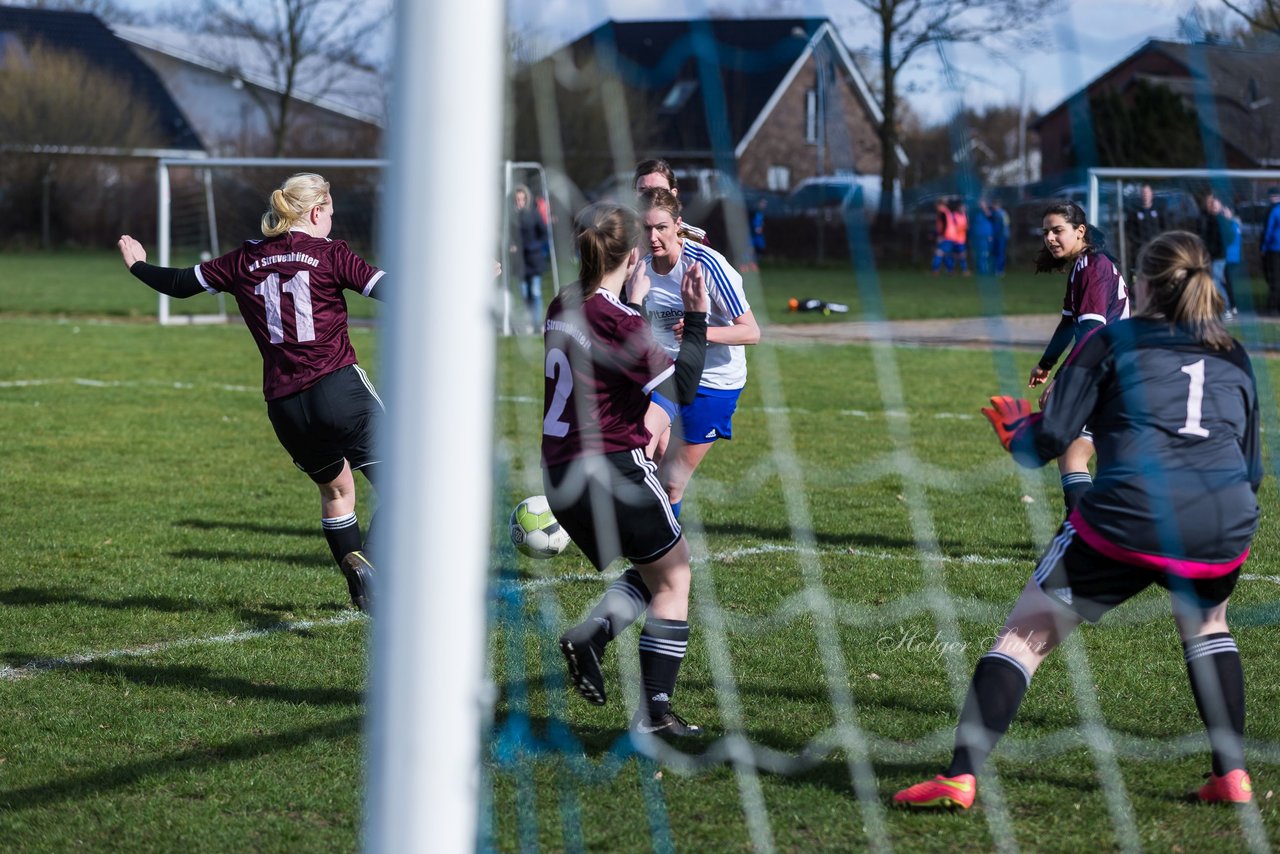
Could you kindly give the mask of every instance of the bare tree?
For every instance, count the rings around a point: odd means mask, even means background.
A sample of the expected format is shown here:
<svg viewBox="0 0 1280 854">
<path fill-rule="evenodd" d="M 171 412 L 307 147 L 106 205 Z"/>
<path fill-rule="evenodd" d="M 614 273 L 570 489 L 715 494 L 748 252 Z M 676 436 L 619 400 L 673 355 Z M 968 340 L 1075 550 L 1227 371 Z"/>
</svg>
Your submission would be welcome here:
<svg viewBox="0 0 1280 854">
<path fill-rule="evenodd" d="M 1005 37 L 1022 26 L 1033 23 L 1041 11 L 1049 7 L 1052 0 L 857 0 L 874 18 L 878 32 L 879 81 L 881 86 L 883 119 L 879 132 L 882 154 L 882 194 L 876 227 L 887 228 L 892 224 L 894 195 L 891 191 L 899 177 L 899 165 L 896 155 L 900 140 L 898 75 L 921 51 L 939 44 L 967 42 L 982 42 L 998 34 Z"/>
<path fill-rule="evenodd" d="M 1223 5 L 1243 18 L 1250 28 L 1256 32 L 1263 32 L 1275 35 L 1280 35 L 1280 0 L 1258 0 L 1248 6 L 1238 0 L 1223 0 Z"/>
<path fill-rule="evenodd" d="M 264 113 L 274 155 L 279 157 L 296 147 L 289 143 L 298 96 L 305 91 L 311 98 L 326 95 L 341 83 L 350 66 L 370 68 L 369 53 L 380 30 L 386 25 L 389 9 L 385 3 L 371 3 L 366 0 L 203 0 L 200 28 L 208 35 L 230 37 L 238 41 L 220 46 L 214 39 L 202 48 L 230 68 L 251 61 L 271 78 L 272 87 L 248 89 Z M 245 56 L 245 44 L 262 53 L 256 57 Z"/>
<path fill-rule="evenodd" d="M 128 82 L 115 77 L 77 52 L 61 51 L 36 42 L 9 53 L 0 67 L 0 174 L 0 228 L 7 236 L 30 227 L 38 208 L 43 245 L 51 246 L 53 231 L 64 211 L 73 211 L 81 229 L 88 233 L 95 217 L 105 209 L 105 197 L 116 192 L 128 160 L 106 156 L 161 145 L 164 140 L 152 110 L 137 101 Z M 83 157 L 77 152 L 101 151 L 104 157 Z"/>
</svg>

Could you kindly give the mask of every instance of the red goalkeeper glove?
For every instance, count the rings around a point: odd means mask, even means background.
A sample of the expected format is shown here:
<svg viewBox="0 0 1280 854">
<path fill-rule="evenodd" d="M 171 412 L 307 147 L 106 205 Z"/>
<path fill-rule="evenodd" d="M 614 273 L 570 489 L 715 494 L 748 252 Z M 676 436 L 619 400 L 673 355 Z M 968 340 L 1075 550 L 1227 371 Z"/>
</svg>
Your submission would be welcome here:
<svg viewBox="0 0 1280 854">
<path fill-rule="evenodd" d="M 990 398 L 991 408 L 982 408 L 981 412 L 991 423 L 1003 448 L 1008 452 L 1015 436 L 1026 425 L 1031 414 L 1031 404 L 1025 399 L 1008 396 L 994 396 Z"/>
</svg>

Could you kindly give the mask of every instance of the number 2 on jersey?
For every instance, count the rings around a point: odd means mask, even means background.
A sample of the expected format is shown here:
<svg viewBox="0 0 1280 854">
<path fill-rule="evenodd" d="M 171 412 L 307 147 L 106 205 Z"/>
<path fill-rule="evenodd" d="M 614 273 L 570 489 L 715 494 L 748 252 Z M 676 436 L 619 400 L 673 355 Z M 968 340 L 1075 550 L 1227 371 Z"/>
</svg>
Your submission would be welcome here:
<svg viewBox="0 0 1280 854">
<path fill-rule="evenodd" d="M 573 388 L 573 376 L 568 358 L 564 351 L 558 348 L 554 348 L 547 352 L 545 363 L 545 377 L 556 381 L 552 400 L 544 418 L 543 434 L 558 438 L 562 438 L 567 435 L 570 425 L 562 417 Z"/>
<path fill-rule="evenodd" d="M 1205 376 L 1205 361 L 1201 359 L 1195 363 L 1181 367 L 1181 372 L 1189 375 L 1190 381 L 1187 402 L 1187 417 L 1184 426 L 1178 429 L 1178 433 L 1202 437 L 1209 437 L 1209 431 L 1201 426 L 1203 395 Z"/>
<path fill-rule="evenodd" d="M 282 304 L 282 292 L 291 294 L 293 299 L 296 339 L 300 342 L 314 341 L 315 337 L 309 277 L 311 271 L 303 270 L 282 283 L 279 275 L 273 272 L 261 283 L 255 287 L 255 294 L 263 296 L 270 342 L 274 344 L 282 344 L 285 339 L 281 312 Z"/>
</svg>

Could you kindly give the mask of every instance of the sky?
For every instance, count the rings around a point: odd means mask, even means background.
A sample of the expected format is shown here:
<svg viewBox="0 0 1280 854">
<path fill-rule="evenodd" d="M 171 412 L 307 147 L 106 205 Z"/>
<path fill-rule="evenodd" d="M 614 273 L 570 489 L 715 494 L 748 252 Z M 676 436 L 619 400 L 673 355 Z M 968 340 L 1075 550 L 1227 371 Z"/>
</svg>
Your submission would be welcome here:
<svg viewBox="0 0 1280 854">
<path fill-rule="evenodd" d="M 1195 7 L 1195 0 L 1055 0 L 1044 17 L 1027 28 L 1046 38 L 1047 47 L 1033 50 L 1007 46 L 995 51 L 968 45 L 948 46 L 948 57 L 961 91 L 957 92 L 945 82 L 936 50 L 924 50 L 905 76 L 904 96 L 914 111 L 929 124 L 943 122 L 954 114 L 959 102 L 981 108 L 996 105 L 1018 106 L 1020 86 L 1025 79 L 1028 107 L 1043 114 L 1151 38 L 1180 39 L 1179 20 Z M 716 16 L 821 16 L 848 22 L 859 6 L 850 0 L 688 0 L 665 9 L 649 0 L 507 0 L 509 29 L 520 34 L 531 46 L 546 49 L 570 41 L 609 19 L 622 20 Z M 851 50 L 870 48 L 877 37 L 873 26 L 843 26 L 841 34 Z M 144 11 L 182 5 L 183 0 L 122 0 L 123 4 Z M 1233 20 L 1234 16 L 1219 0 L 1200 0 L 1200 7 Z M 395 0 L 370 0 L 389 7 Z"/>
</svg>

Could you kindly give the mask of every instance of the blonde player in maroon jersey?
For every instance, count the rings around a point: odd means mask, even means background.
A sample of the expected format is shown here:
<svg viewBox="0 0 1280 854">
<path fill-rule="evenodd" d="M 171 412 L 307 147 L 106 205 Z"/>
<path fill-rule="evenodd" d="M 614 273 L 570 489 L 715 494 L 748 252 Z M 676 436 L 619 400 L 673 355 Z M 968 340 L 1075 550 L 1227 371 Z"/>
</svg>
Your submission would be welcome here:
<svg viewBox="0 0 1280 854">
<path fill-rule="evenodd" d="M 362 543 L 356 512 L 355 469 L 375 485 L 377 428 L 385 409 L 371 382 L 359 365 L 348 335 L 348 316 L 344 290 L 383 300 L 387 286 L 384 272 L 366 262 L 343 242 L 329 239 L 335 205 L 328 181 L 313 173 L 295 174 L 274 191 L 260 225 L 264 240 L 250 240 L 230 253 L 188 269 L 148 265 L 144 247 L 130 235 L 123 235 L 117 243 L 129 272 L 156 291 L 182 299 L 204 292 L 232 294 L 263 359 L 263 385 L 269 418 L 280 441 L 297 466 L 316 483 L 320 493 L 322 528 L 333 556 L 346 579 L 352 603 L 365 612 L 371 607 L 373 566 Z"/>
<path fill-rule="evenodd" d="M 647 317 L 619 298 L 625 283 L 633 299 L 642 299 L 648 285 L 637 247 L 641 232 L 639 215 L 628 206 L 600 202 L 581 211 L 574 221 L 581 276 L 550 303 L 545 322 L 545 397 L 542 450 L 546 496 L 557 519 L 598 570 L 622 556 L 634 565 L 608 589 L 584 622 L 568 630 L 559 641 L 573 685 L 583 697 L 597 706 L 606 703 L 605 688 L 600 666 L 606 646 L 645 611 L 649 611 L 638 643 L 645 701 L 632 723 L 638 733 L 677 737 L 698 735 L 701 730 L 672 712 L 671 700 L 688 641 L 689 549 L 646 449 L 650 436 L 644 422 L 650 394 L 657 388 L 674 400 L 689 402 L 695 397 L 704 362 L 708 296 L 700 267 L 693 265 L 682 283 L 686 322 L 683 343 L 675 364 L 654 338 Z"/>
</svg>

